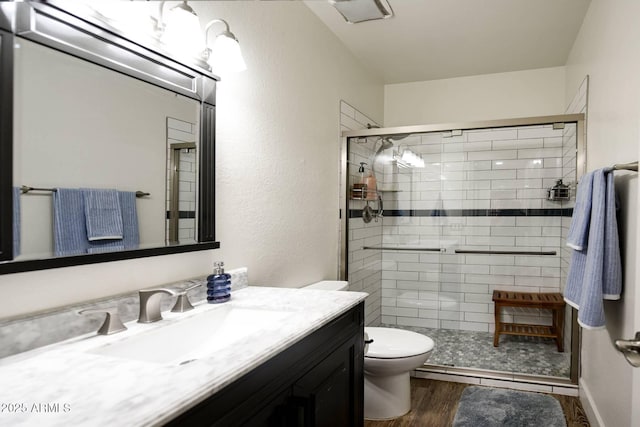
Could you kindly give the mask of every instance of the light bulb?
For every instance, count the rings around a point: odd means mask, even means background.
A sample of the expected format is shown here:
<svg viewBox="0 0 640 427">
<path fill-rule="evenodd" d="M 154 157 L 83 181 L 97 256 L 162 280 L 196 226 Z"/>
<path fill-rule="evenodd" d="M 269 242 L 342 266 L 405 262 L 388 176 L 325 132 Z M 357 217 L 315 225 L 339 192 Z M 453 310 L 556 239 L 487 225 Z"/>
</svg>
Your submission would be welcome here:
<svg viewBox="0 0 640 427">
<path fill-rule="evenodd" d="M 189 56 L 193 57 L 199 55 L 205 48 L 198 17 L 194 14 L 180 7 L 174 7 L 166 14 L 165 23 L 165 29 L 162 36 L 162 42 L 175 54 L 181 53 L 181 56 Z"/>
<path fill-rule="evenodd" d="M 216 37 L 213 48 L 212 48 L 208 61 L 213 71 L 219 74 L 234 73 L 244 71 L 247 67 L 242 55 L 238 41 L 229 33 L 223 33 Z"/>
</svg>

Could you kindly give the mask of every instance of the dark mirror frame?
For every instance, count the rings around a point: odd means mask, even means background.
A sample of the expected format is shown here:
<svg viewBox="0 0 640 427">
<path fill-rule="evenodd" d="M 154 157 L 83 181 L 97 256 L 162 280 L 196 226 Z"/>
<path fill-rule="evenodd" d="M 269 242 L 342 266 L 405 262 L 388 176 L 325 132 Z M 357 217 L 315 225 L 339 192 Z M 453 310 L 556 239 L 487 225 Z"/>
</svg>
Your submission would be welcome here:
<svg viewBox="0 0 640 427">
<path fill-rule="evenodd" d="M 0 2 L 0 274 L 5 274 L 146 257 L 220 248 L 220 244 L 215 239 L 215 100 L 217 77 L 209 72 L 201 63 L 187 64 L 176 61 L 159 47 L 140 44 L 126 38 L 125 34 L 94 17 L 74 15 L 67 4 L 63 6 L 54 1 L 33 1 L 29 2 Z M 197 243 L 193 244 L 158 247 L 107 253 L 18 261 L 13 261 L 12 201 L 13 168 L 13 46 L 15 37 L 26 39 L 188 97 L 200 102 L 200 130 L 197 227 Z"/>
</svg>

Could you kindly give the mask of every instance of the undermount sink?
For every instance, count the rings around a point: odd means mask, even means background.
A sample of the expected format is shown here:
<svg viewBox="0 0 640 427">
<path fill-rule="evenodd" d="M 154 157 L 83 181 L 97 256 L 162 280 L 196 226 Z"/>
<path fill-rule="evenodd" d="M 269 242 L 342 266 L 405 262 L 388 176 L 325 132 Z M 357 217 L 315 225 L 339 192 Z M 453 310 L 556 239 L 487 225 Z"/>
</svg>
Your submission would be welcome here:
<svg viewBox="0 0 640 427">
<path fill-rule="evenodd" d="M 212 308 L 184 319 L 175 319 L 173 324 L 164 325 L 147 332 L 142 332 L 136 335 L 89 351 L 91 353 L 107 356 L 157 363 L 176 365 L 183 365 L 198 359 L 211 356 L 218 350 L 260 331 L 279 328 L 283 321 L 293 313 L 289 312 L 261 309 L 243 308 L 224 305 Z"/>
</svg>

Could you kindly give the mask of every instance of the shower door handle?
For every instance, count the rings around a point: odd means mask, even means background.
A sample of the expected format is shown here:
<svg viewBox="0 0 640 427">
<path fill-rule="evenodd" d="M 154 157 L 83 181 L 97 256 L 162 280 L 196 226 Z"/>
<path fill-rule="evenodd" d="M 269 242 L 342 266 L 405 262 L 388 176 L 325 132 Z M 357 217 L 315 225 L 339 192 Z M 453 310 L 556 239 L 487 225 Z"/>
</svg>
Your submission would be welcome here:
<svg viewBox="0 0 640 427">
<path fill-rule="evenodd" d="M 622 353 L 630 364 L 635 367 L 640 367 L 640 332 L 637 332 L 634 340 L 616 340 L 615 343 L 616 348 Z"/>
</svg>

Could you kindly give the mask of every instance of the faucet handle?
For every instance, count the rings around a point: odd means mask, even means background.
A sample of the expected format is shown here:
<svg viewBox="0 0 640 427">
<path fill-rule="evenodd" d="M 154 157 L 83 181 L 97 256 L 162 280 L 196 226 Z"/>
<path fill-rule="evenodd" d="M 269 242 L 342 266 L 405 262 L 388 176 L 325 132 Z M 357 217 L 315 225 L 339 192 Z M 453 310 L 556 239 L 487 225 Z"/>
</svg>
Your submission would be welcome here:
<svg viewBox="0 0 640 427">
<path fill-rule="evenodd" d="M 122 322 L 119 316 L 117 307 L 107 307 L 109 308 L 88 309 L 82 310 L 77 313 L 80 314 L 92 314 L 103 313 L 107 315 L 104 322 L 97 332 L 98 334 L 103 335 L 108 335 L 126 330 L 128 329 Z"/>
<path fill-rule="evenodd" d="M 193 306 L 188 298 L 187 292 L 198 287 L 202 285 L 202 283 L 197 283 L 192 284 L 192 285 L 182 290 L 177 292 L 177 298 L 175 303 L 172 309 L 171 308 L 171 312 L 185 312 L 193 309 Z"/>
</svg>

